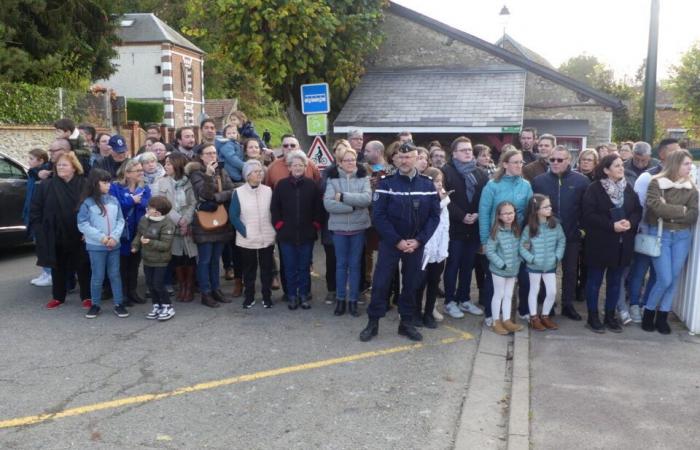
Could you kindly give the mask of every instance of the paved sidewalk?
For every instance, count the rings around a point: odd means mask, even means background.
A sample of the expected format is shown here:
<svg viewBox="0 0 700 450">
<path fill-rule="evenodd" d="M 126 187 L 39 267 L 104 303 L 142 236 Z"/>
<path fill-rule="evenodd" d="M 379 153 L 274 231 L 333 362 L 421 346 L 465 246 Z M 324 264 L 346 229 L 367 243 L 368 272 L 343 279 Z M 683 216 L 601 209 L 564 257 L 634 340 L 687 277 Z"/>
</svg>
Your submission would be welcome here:
<svg viewBox="0 0 700 450">
<path fill-rule="evenodd" d="M 682 324 L 674 319 L 672 323 L 673 333 L 669 336 L 645 332 L 637 325 L 626 326 L 622 334 L 606 333 L 601 335 L 595 334 L 584 327 L 584 323 L 556 317 L 561 330 L 553 332 L 530 333 L 531 416 L 530 429 L 531 447 L 535 449 L 683 449 L 698 448 L 700 409 L 700 338 L 690 336 Z"/>
</svg>

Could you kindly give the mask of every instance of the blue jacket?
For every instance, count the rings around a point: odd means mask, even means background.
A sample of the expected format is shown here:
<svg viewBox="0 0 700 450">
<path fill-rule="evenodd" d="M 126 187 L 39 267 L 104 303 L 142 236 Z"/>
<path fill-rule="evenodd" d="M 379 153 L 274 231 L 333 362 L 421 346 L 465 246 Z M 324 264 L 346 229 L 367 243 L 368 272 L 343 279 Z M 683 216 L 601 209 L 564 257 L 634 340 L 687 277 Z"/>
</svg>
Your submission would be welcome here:
<svg viewBox="0 0 700 450">
<path fill-rule="evenodd" d="M 242 175 L 242 169 L 244 165 L 244 153 L 240 144 L 236 141 L 218 137 L 215 141 L 215 146 L 219 155 L 220 160 L 224 161 L 224 167 L 233 182 L 244 182 Z"/>
<path fill-rule="evenodd" d="M 119 203 L 112 195 L 107 194 L 102 196 L 102 200 L 105 210 L 103 215 L 103 211 L 92 198 L 87 198 L 80 206 L 77 220 L 78 224 L 78 228 L 85 238 L 87 251 L 108 251 L 107 247 L 102 242 L 103 237 L 113 237 L 117 242 L 117 248 L 119 248 L 119 243 L 125 224 Z"/>
<path fill-rule="evenodd" d="M 382 177 L 373 196 L 373 224 L 381 239 L 393 247 L 403 239 L 417 239 L 421 245 L 425 245 L 434 233 L 440 221 L 440 201 L 431 179 L 416 173 L 412 178 L 398 173 Z"/>
<path fill-rule="evenodd" d="M 546 273 L 556 270 L 558 262 L 562 260 L 566 246 L 566 239 L 561 225 L 557 223 L 556 228 L 551 228 L 546 224 L 540 224 L 537 236 L 531 238 L 529 226 L 525 227 L 521 236 L 519 253 L 525 261 L 529 270 L 533 271 Z"/>
<path fill-rule="evenodd" d="M 508 201 L 514 204 L 516 209 L 516 217 L 518 224 L 523 225 L 525 220 L 525 214 L 528 202 L 532 198 L 533 194 L 532 189 L 529 182 L 520 176 L 509 176 L 505 175 L 498 181 L 492 179 L 487 183 L 482 192 L 479 205 L 479 232 L 482 245 L 486 245 L 491 227 L 494 221 L 497 206 L 504 201 Z"/>
<path fill-rule="evenodd" d="M 582 228 L 580 224 L 582 211 L 582 203 L 583 195 L 590 182 L 586 176 L 573 171 L 569 168 L 560 176 L 555 175 L 550 171 L 534 178 L 532 185 L 533 192 L 549 196 L 553 209 L 553 213 L 559 220 L 566 236 L 567 242 L 578 242 L 581 236 L 580 229 Z"/>
<path fill-rule="evenodd" d="M 125 222 L 124 230 L 121 236 L 122 247 L 121 248 L 121 254 L 126 257 L 130 252 L 130 245 L 136 233 L 139 221 L 145 215 L 148 202 L 151 197 L 151 192 L 149 186 L 138 187 L 135 192 L 130 193 L 127 186 L 115 182 L 111 184 L 109 193 L 116 198 L 120 205 Z M 140 203 L 134 203 L 132 195 L 142 194 Z"/>
<path fill-rule="evenodd" d="M 515 236 L 512 230 L 509 229 L 499 228 L 495 240 L 488 236 L 485 251 L 489 264 L 489 268 L 492 274 L 505 278 L 517 277 L 521 262 L 519 251 L 520 238 Z"/>
</svg>

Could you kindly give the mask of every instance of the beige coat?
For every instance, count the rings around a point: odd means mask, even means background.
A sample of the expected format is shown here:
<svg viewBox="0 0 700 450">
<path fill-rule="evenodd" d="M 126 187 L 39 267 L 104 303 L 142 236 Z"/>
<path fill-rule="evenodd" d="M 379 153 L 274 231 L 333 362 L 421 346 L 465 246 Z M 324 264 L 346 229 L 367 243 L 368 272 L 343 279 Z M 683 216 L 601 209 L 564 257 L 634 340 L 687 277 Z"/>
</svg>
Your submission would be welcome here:
<svg viewBox="0 0 700 450">
<path fill-rule="evenodd" d="M 173 178 L 167 176 L 159 179 L 153 187 L 152 192 L 152 196 L 158 195 L 165 196 L 173 206 L 168 216 L 176 226 L 172 247 L 172 255 L 178 256 L 185 255 L 191 257 L 197 257 L 197 247 L 193 240 L 191 230 L 187 235 L 183 236 L 180 231 L 180 227 L 177 225 L 183 218 L 188 225 L 192 222 L 196 201 L 191 184 L 187 178 L 181 179 L 181 183 L 177 183 L 181 187 L 176 187 L 176 182 Z M 177 191 L 180 191 L 180 197 L 184 194 L 185 203 L 177 207 L 176 197 Z"/>
</svg>

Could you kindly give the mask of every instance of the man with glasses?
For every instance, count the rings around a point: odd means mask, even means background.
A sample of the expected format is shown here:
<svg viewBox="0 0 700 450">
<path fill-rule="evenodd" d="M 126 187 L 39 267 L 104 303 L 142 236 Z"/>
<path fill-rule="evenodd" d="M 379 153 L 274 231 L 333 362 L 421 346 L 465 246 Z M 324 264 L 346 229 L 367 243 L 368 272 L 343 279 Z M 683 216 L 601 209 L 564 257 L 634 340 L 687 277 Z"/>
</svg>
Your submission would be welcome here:
<svg viewBox="0 0 700 450">
<path fill-rule="evenodd" d="M 350 144 L 351 148 L 357 153 L 357 162 L 361 163 L 365 161 L 365 157 L 363 149 L 364 138 L 362 130 L 354 129 L 347 132 L 347 139 Z"/>
<path fill-rule="evenodd" d="M 378 257 L 373 279 L 371 301 L 367 309 L 369 320 L 367 326 L 360 334 L 360 341 L 367 342 L 378 334 L 378 322 L 386 313 L 389 290 L 395 270 L 401 261 L 402 288 L 398 304 L 400 319 L 398 333 L 414 341 L 422 341 L 422 336 L 416 329 L 413 323 L 413 315 L 415 296 L 421 276 L 421 266 L 424 246 L 433 234 L 440 220 L 440 202 L 432 180 L 419 174 L 415 168 L 417 157 L 417 148 L 410 143 L 404 143 L 399 149 L 398 170 L 394 175 L 383 177 L 373 195 L 373 204 L 372 208 L 373 223 L 380 237 Z"/>
<path fill-rule="evenodd" d="M 282 138 L 283 157 L 279 158 L 270 164 L 265 177 L 264 184 L 274 189 L 277 183 L 290 175 L 289 169 L 285 161 L 287 154 L 294 150 L 300 150 L 300 146 L 296 137 L 290 134 L 286 134 Z M 318 184 L 321 178 L 319 170 L 313 161 L 309 160 L 305 170 L 304 176 L 312 179 Z"/>
<path fill-rule="evenodd" d="M 573 305 L 576 294 L 578 263 L 581 241 L 581 231 L 580 222 L 582 209 L 581 205 L 584 192 L 589 184 L 588 177 L 571 170 L 571 154 L 565 146 L 557 145 L 548 157 L 549 169 L 546 173 L 536 176 L 532 182 L 533 192 L 549 196 L 554 215 L 560 221 L 566 237 L 566 245 L 562 265 L 563 278 L 562 283 L 562 314 L 572 320 L 580 321 L 581 317 L 576 311 Z"/>
<path fill-rule="evenodd" d="M 94 167 L 102 169 L 110 173 L 112 178 L 116 178 L 117 171 L 128 157 L 128 148 L 124 137 L 119 135 L 115 135 L 110 138 L 108 143 L 111 148 L 111 153 L 109 156 L 99 159 L 95 162 Z"/>
<path fill-rule="evenodd" d="M 525 179 L 531 182 L 538 176 L 547 172 L 549 165 L 549 160 L 550 154 L 556 145 L 556 137 L 550 134 L 543 134 L 538 141 L 538 159 L 535 161 L 525 165 L 522 172 Z"/>
<path fill-rule="evenodd" d="M 56 139 L 50 144 L 48 152 L 49 154 L 49 161 L 47 165 L 48 168 L 46 169 L 39 170 L 38 175 L 39 179 L 43 180 L 49 178 L 53 175 L 53 167 L 55 163 L 63 154 L 71 151 L 71 147 L 70 143 L 67 139 L 61 138 Z"/>
</svg>

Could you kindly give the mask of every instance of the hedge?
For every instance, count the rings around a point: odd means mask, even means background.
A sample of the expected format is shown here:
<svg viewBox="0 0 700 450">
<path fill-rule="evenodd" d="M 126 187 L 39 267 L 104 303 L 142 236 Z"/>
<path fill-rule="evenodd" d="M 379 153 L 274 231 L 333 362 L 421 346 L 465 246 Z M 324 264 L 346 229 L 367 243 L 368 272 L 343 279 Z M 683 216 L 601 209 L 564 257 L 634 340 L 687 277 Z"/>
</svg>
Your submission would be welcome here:
<svg viewBox="0 0 700 450">
<path fill-rule="evenodd" d="M 84 94 L 72 91 L 64 90 L 62 95 L 63 113 L 61 110 L 59 90 L 54 88 L 50 88 L 23 83 L 0 83 L 0 124 L 51 124 L 56 120 L 62 117 L 74 117 L 78 101 Z"/>
<path fill-rule="evenodd" d="M 132 121 L 137 121 L 143 125 L 151 123 L 162 123 L 164 115 L 164 106 L 162 102 L 156 101 L 146 101 L 127 99 L 127 120 Z"/>
</svg>

